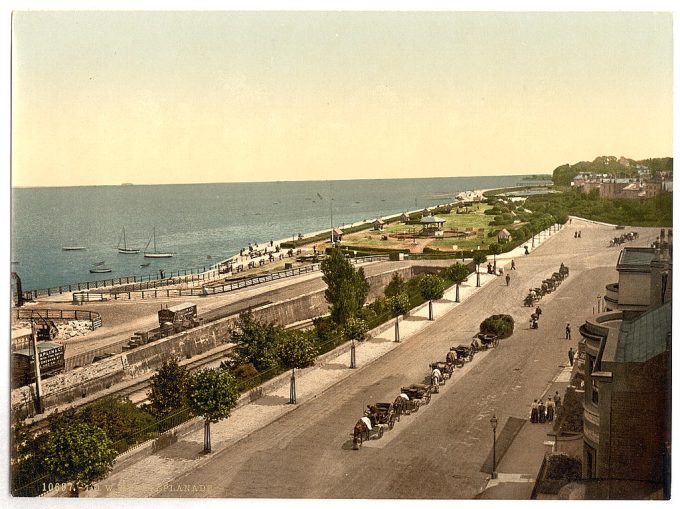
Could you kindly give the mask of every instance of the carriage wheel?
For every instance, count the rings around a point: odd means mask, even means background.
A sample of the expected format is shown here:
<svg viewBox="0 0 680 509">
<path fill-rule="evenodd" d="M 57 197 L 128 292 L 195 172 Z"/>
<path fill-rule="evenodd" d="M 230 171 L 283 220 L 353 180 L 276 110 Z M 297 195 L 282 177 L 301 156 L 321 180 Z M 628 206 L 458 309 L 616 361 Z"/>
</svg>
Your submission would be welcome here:
<svg viewBox="0 0 680 509">
<path fill-rule="evenodd" d="M 497 347 L 499 341 L 498 338 L 495 338 L 493 341 L 493 346 L 494 348 Z"/>
<path fill-rule="evenodd" d="M 413 412 L 417 412 L 419 410 L 420 402 L 421 401 L 414 401 L 414 405 L 412 410 Z"/>
<path fill-rule="evenodd" d="M 396 417 L 395 415 L 392 415 L 389 420 L 388 423 L 388 429 L 391 430 L 394 428 Z"/>
<path fill-rule="evenodd" d="M 382 438 L 382 437 L 384 433 L 384 428 L 381 426 L 380 425 L 378 432 L 378 439 Z"/>
</svg>

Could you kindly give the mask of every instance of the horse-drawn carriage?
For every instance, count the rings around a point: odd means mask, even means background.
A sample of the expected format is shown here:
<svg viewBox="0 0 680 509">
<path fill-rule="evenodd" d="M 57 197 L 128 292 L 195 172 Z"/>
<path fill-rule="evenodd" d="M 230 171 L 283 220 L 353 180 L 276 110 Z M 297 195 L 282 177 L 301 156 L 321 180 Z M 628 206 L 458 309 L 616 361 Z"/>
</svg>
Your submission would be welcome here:
<svg viewBox="0 0 680 509">
<path fill-rule="evenodd" d="M 352 433 L 353 441 L 353 449 L 358 450 L 362 445 L 364 440 L 368 441 L 372 438 L 380 439 L 383 436 L 386 425 L 382 424 L 373 425 L 370 418 L 366 416 L 359 419 L 355 425 Z"/>
<path fill-rule="evenodd" d="M 365 412 L 365 417 L 368 417 L 374 427 L 378 425 L 386 425 L 391 430 L 394 426 L 395 422 L 400 418 L 392 403 L 386 403 L 380 402 L 369 406 Z"/>
<path fill-rule="evenodd" d="M 494 348 L 498 346 L 498 336 L 494 334 L 478 333 L 477 337 L 480 343 L 480 349 L 484 350 L 490 348 Z"/>
<path fill-rule="evenodd" d="M 460 344 L 454 347 L 451 347 L 449 352 L 447 355 L 447 360 L 449 357 L 449 355 L 453 355 L 456 359 L 455 367 L 461 367 L 467 362 L 471 362 L 474 356 L 475 350 L 470 346 Z"/>
<path fill-rule="evenodd" d="M 400 392 L 408 396 L 409 400 L 419 400 L 421 405 L 429 403 L 431 399 L 432 389 L 433 389 L 432 385 L 420 384 L 412 384 L 407 387 L 402 387 Z"/>
<path fill-rule="evenodd" d="M 569 268 L 562 263 L 559 269 L 559 273 L 562 274 L 563 278 L 564 279 L 569 276 Z"/>
<path fill-rule="evenodd" d="M 430 381 L 432 389 L 434 393 L 439 393 L 439 388 L 438 390 L 439 385 L 444 385 L 447 379 L 450 378 L 453 372 L 454 366 L 452 363 L 445 362 L 441 361 L 437 361 L 430 364 L 431 372 Z"/>
<path fill-rule="evenodd" d="M 406 394 L 402 392 L 398 395 L 393 404 L 399 420 L 401 415 L 408 415 L 414 412 L 418 411 L 419 407 L 422 401 L 418 399 L 412 399 Z"/>
<path fill-rule="evenodd" d="M 524 298 L 523 305 L 527 307 L 533 307 L 534 304 L 540 300 L 540 299 L 535 291 L 531 292 L 533 293 L 530 293 Z"/>
<path fill-rule="evenodd" d="M 551 293 L 555 290 L 557 285 L 555 281 L 551 278 L 547 279 L 544 279 L 542 283 L 541 289 L 546 293 Z"/>
</svg>

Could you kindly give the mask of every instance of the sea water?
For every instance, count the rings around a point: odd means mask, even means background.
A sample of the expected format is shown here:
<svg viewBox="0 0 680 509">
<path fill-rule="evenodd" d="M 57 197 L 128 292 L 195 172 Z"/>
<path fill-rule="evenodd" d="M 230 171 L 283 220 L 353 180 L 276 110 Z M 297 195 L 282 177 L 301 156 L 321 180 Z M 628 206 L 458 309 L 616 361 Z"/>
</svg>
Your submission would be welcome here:
<svg viewBox="0 0 680 509">
<path fill-rule="evenodd" d="M 136 275 L 158 275 L 161 268 L 166 272 L 207 267 L 238 253 L 240 248 L 257 243 L 261 246 L 271 240 L 290 239 L 298 234 L 330 228 L 331 223 L 337 227 L 356 222 L 455 201 L 455 195 L 460 191 L 511 186 L 522 182 L 522 176 L 404 179 L 167 185 L 98 186 L 47 188 L 17 188 L 12 191 L 12 269 L 21 277 L 24 290 L 46 288 L 77 282 Z M 173 258 L 157 259 L 144 258 L 143 251 L 155 227 L 158 252 L 174 252 Z M 140 254 L 118 254 L 117 246 L 124 227 L 128 247 L 139 248 Z M 102 262 L 113 272 L 105 274 L 90 274 L 89 269 Z M 84 246 L 84 251 L 62 251 L 63 246 Z"/>
</svg>

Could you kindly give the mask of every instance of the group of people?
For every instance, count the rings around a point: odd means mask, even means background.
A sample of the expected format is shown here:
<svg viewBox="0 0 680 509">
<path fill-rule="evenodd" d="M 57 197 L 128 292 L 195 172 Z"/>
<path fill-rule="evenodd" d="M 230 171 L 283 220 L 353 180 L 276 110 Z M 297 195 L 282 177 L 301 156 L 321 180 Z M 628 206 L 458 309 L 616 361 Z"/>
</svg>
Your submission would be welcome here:
<svg viewBox="0 0 680 509">
<path fill-rule="evenodd" d="M 574 234 L 574 238 L 581 238 L 581 231 L 575 231 Z"/>
<path fill-rule="evenodd" d="M 556 391 L 554 397 L 548 397 L 547 401 L 544 403 L 542 399 L 534 400 L 531 406 L 530 423 L 539 423 L 552 422 L 559 411 L 561 407 L 561 399 L 558 391 Z"/>
</svg>

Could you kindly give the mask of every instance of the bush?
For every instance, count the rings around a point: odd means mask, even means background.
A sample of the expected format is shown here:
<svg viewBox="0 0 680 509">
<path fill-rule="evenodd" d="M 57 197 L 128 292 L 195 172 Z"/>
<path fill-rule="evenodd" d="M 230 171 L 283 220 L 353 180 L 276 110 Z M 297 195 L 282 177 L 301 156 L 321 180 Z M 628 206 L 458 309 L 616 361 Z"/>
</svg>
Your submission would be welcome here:
<svg viewBox="0 0 680 509">
<path fill-rule="evenodd" d="M 514 319 L 509 315 L 501 314 L 499 315 L 493 315 L 484 320 L 480 325 L 480 332 L 486 334 L 495 334 L 500 339 L 506 338 L 512 335 L 514 328 Z"/>
<path fill-rule="evenodd" d="M 575 481 L 581 479 L 581 471 L 582 467 L 581 460 L 577 458 L 571 457 L 563 453 L 558 453 L 556 454 L 550 454 L 547 459 L 545 475 L 545 479 L 550 480 L 556 480 Z"/>
<path fill-rule="evenodd" d="M 237 366 L 232 372 L 234 376 L 237 380 L 244 380 L 249 379 L 258 375 L 257 369 L 250 363 L 242 363 Z"/>
<path fill-rule="evenodd" d="M 582 393 L 578 394 L 573 386 L 568 386 L 566 390 L 560 411 L 559 411 L 554 425 L 554 429 L 558 434 L 567 433 L 583 433 L 583 410 Z"/>
</svg>

